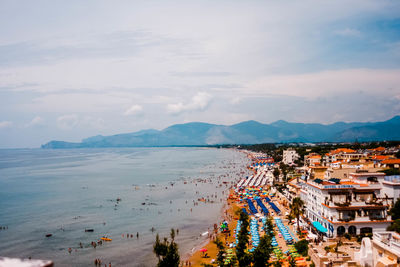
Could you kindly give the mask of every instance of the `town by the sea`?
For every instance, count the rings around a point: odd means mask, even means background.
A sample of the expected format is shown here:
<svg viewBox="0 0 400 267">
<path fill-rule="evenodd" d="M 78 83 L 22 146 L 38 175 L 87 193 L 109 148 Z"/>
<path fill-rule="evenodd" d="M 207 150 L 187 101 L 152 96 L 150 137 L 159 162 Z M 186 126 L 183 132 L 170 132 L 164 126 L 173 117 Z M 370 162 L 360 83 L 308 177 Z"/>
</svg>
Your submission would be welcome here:
<svg viewBox="0 0 400 267">
<path fill-rule="evenodd" d="M 247 175 L 246 167 L 250 162 L 244 153 L 231 149 L 195 148 L 111 148 L 107 149 L 70 149 L 66 150 L 24 149 L 0 150 L 0 223 L 4 228 L 0 233 L 0 252 L 1 256 L 52 260 L 56 266 L 92 266 L 95 259 L 100 259 L 105 263 L 111 263 L 115 266 L 154 266 L 157 262 L 152 248 L 157 232 L 161 237 L 168 236 L 171 228 L 178 229 L 176 238 L 182 257 L 189 254 L 193 248 L 197 248 L 207 241 L 207 232 L 220 220 L 230 185 Z M 98 245 L 98 240 L 103 237 L 111 238 L 111 242 L 105 241 Z"/>
</svg>

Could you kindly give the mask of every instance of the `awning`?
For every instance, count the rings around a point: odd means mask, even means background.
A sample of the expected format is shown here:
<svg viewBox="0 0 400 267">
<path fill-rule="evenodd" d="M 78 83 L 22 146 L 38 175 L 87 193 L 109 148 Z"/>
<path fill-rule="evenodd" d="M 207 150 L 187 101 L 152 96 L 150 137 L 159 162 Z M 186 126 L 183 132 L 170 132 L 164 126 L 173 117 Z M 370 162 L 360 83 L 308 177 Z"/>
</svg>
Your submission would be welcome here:
<svg viewBox="0 0 400 267">
<path fill-rule="evenodd" d="M 326 233 L 328 230 L 324 227 L 317 221 L 315 221 L 312 223 L 315 228 L 319 231 L 323 233 Z"/>
</svg>

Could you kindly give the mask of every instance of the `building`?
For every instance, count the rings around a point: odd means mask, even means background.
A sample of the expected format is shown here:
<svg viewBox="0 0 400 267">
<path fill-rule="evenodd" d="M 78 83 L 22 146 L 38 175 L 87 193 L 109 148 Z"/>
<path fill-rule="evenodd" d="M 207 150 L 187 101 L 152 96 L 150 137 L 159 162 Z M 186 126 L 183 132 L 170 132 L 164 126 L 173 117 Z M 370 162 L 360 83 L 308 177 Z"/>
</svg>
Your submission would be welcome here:
<svg viewBox="0 0 400 267">
<path fill-rule="evenodd" d="M 386 168 L 394 168 L 399 169 L 400 167 L 400 159 L 386 159 L 381 162 L 381 167 Z"/>
<path fill-rule="evenodd" d="M 393 199 L 393 203 L 397 201 L 396 200 L 400 198 L 400 175 L 393 175 L 391 176 L 385 176 L 383 181 L 382 182 L 383 192 L 384 196 L 382 197 L 386 197 L 390 199 Z"/>
<path fill-rule="evenodd" d="M 395 232 L 380 232 L 378 233 L 374 233 L 372 242 L 372 246 L 373 266 L 386 266 L 391 267 L 400 266 L 400 235 Z"/>
<path fill-rule="evenodd" d="M 346 233 L 353 235 L 365 233 L 372 233 L 376 231 L 385 231 L 391 222 L 391 218 L 388 214 L 389 205 L 379 198 L 382 188 L 381 184 L 377 183 L 357 183 L 350 180 L 341 181 L 343 180 L 333 178 L 329 180 L 316 179 L 307 181 L 302 184 L 301 198 L 305 200 L 306 210 L 305 215 L 311 223 L 316 222 L 324 227 L 327 236 L 332 237 L 340 236 Z"/>
<path fill-rule="evenodd" d="M 295 149 L 291 148 L 288 149 L 283 151 L 283 157 L 282 162 L 285 164 L 289 165 L 294 164 L 294 162 L 300 158 L 299 154 L 297 153 Z"/>
<path fill-rule="evenodd" d="M 328 167 L 320 166 L 316 166 L 314 167 L 310 167 L 309 169 L 309 173 L 311 177 L 315 178 L 324 179 L 324 178 L 326 174 L 326 170 L 327 172 Z"/>
<path fill-rule="evenodd" d="M 309 154 L 304 156 L 304 161 L 306 166 L 316 166 L 321 164 L 321 156 L 319 154 L 315 153 L 311 153 Z"/>
<path fill-rule="evenodd" d="M 384 173 L 378 172 L 371 173 L 367 172 L 360 172 L 358 173 L 349 173 L 349 177 L 352 181 L 362 183 L 379 183 L 382 187 L 382 189 L 379 196 L 376 196 L 383 200 L 388 199 L 393 203 L 400 197 L 400 175 L 391 175 L 389 176 Z"/>
<path fill-rule="evenodd" d="M 365 155 L 361 153 L 357 153 L 357 151 L 351 149 L 343 148 L 339 148 L 334 150 L 333 150 L 326 154 L 324 158 L 326 162 L 326 163 L 330 163 L 338 161 L 346 162 L 357 161 L 365 157 Z"/>
</svg>

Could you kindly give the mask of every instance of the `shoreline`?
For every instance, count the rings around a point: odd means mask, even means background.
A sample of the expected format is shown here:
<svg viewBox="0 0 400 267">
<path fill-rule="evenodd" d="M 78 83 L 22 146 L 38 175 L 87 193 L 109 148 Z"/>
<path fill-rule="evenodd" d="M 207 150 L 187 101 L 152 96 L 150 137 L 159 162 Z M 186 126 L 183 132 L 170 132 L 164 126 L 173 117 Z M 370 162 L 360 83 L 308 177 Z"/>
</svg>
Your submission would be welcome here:
<svg viewBox="0 0 400 267">
<path fill-rule="evenodd" d="M 220 240 L 232 242 L 234 241 L 234 234 L 233 230 L 236 228 L 237 220 L 235 212 L 241 208 L 235 201 L 228 198 L 234 193 L 234 185 L 230 185 L 229 192 L 226 196 L 218 218 L 217 227 L 219 227 L 220 223 L 226 220 L 228 223 L 228 227 L 230 230 L 230 236 L 226 236 L 222 233 L 218 231 L 213 233 L 210 237 L 192 248 L 190 252 L 181 257 L 181 261 L 185 267 L 187 262 L 191 266 L 201 266 L 206 263 L 210 264 L 212 259 L 216 259 L 216 256 L 218 252 L 216 246 L 213 242 L 217 236 Z M 199 251 L 202 248 L 206 248 L 209 256 L 208 258 L 203 258 L 203 253 Z M 249 153 L 246 151 L 238 151 L 239 153 L 243 153 L 245 158 L 249 159 Z M 247 164 L 242 168 L 247 169 Z"/>
<path fill-rule="evenodd" d="M 233 231 L 235 228 L 237 223 L 237 219 L 235 212 L 241 208 L 234 201 L 229 199 L 229 194 L 225 201 L 224 207 L 221 214 L 220 219 L 217 224 L 217 228 L 221 222 L 226 220 L 228 223 L 228 227 L 230 230 L 230 235 L 227 235 L 218 231 L 217 233 L 213 233 L 207 240 L 200 245 L 193 248 L 197 248 L 197 250 L 190 254 L 183 258 L 182 256 L 183 266 L 188 266 L 185 264 L 189 263 L 189 266 L 201 266 L 204 264 L 211 264 L 211 260 L 216 258 L 218 251 L 216 246 L 213 242 L 217 236 L 221 241 L 229 242 L 229 243 L 234 241 L 234 235 Z M 207 249 L 208 258 L 204 258 L 205 253 L 198 251 L 202 248 Z M 233 193 L 233 188 L 231 188 L 229 193 Z"/>
<path fill-rule="evenodd" d="M 197 250 L 182 257 L 181 262 L 183 262 L 183 266 L 202 266 L 205 264 L 212 264 L 211 261 L 217 257 L 218 250 L 216 246 L 213 241 L 217 237 L 226 244 L 230 243 L 235 241 L 234 236 L 234 230 L 236 227 L 238 219 L 236 212 L 242 208 L 242 207 L 237 204 L 235 200 L 229 198 L 234 193 L 234 184 L 229 189 L 229 193 L 225 197 L 224 203 L 217 224 L 217 228 L 224 221 L 228 222 L 229 235 L 227 235 L 218 231 L 198 246 L 193 247 L 193 249 L 197 248 Z M 198 251 L 202 248 L 207 249 L 208 258 L 204 258 L 205 253 Z M 247 159 L 250 153 L 243 151 L 238 151 L 244 154 Z M 247 166 L 243 166 L 243 168 L 247 169 Z M 227 249 L 230 247 L 226 246 L 224 247 Z"/>
</svg>

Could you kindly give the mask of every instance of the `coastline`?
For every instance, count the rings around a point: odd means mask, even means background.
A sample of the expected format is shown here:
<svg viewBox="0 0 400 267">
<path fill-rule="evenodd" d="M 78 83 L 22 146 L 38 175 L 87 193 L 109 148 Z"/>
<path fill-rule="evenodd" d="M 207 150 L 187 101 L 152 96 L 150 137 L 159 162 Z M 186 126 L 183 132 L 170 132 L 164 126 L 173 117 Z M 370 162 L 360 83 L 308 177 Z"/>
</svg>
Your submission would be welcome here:
<svg viewBox="0 0 400 267">
<path fill-rule="evenodd" d="M 236 201 L 230 198 L 234 191 L 233 184 L 229 189 L 229 193 L 225 197 L 225 202 L 223 206 L 217 224 L 216 222 L 218 228 L 222 221 L 228 221 L 228 228 L 230 232 L 229 236 L 219 231 L 214 232 L 209 238 L 197 246 L 193 247 L 194 251 L 182 257 L 183 266 L 202 266 L 205 264 L 212 264 L 212 260 L 215 259 L 216 261 L 218 250 L 214 242 L 217 237 L 226 244 L 230 243 L 235 241 L 234 236 L 234 231 L 233 231 L 236 227 L 238 219 L 238 215 L 235 214 L 243 207 L 239 206 Z M 207 249 L 208 258 L 202 257 L 206 254 L 200 251 L 201 247 Z M 249 153 L 245 151 L 238 151 L 244 154 L 247 159 L 249 157 Z M 243 166 L 243 168 L 246 168 L 248 166 Z M 224 247 L 228 248 L 227 246 Z"/>
<path fill-rule="evenodd" d="M 240 209 L 240 207 L 233 200 L 229 199 L 229 194 L 225 201 L 220 218 L 217 224 L 218 228 L 222 221 L 228 221 L 228 227 L 230 230 L 231 235 L 227 235 L 218 231 L 218 233 L 210 235 L 208 239 L 194 248 L 197 249 L 190 254 L 185 257 L 181 257 L 185 267 L 189 263 L 191 264 L 188 266 L 201 266 L 204 264 L 211 264 L 213 259 L 217 259 L 216 258 L 218 251 L 216 246 L 213 242 L 217 236 L 221 241 L 230 243 L 234 241 L 233 229 L 235 229 L 237 223 L 237 219 L 236 211 Z M 208 258 L 204 258 L 205 253 L 200 251 L 201 247 L 207 249 Z M 231 188 L 230 193 L 234 190 Z"/>
</svg>

